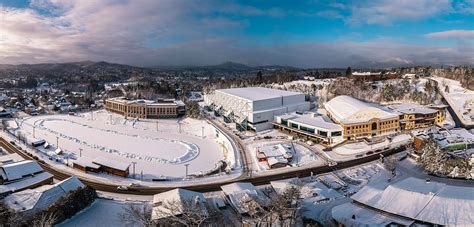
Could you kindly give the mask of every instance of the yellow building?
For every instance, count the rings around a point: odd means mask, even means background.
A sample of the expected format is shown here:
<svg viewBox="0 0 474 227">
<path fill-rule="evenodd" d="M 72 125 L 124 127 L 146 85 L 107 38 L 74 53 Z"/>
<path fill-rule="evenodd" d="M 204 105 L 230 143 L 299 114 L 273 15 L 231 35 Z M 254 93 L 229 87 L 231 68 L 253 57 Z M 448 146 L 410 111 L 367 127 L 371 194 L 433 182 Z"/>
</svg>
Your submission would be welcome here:
<svg viewBox="0 0 474 227">
<path fill-rule="evenodd" d="M 376 104 L 362 101 L 349 96 L 339 96 L 334 98 L 325 104 L 325 108 L 329 117 L 335 122 L 341 125 L 343 129 L 343 135 L 344 139 L 354 139 L 362 137 L 370 137 L 393 134 L 400 131 L 400 124 L 399 115 L 392 113 L 388 110 Z"/>
<path fill-rule="evenodd" d="M 427 107 L 415 104 L 405 103 L 403 104 L 389 106 L 394 112 L 399 114 L 400 118 L 400 124 L 401 130 L 410 130 L 420 128 L 430 127 L 436 125 L 441 125 L 446 118 L 446 105 L 432 105 Z"/>
<path fill-rule="evenodd" d="M 126 117 L 135 118 L 140 118 L 144 119 L 149 118 L 166 118 L 175 117 L 185 114 L 185 105 L 182 101 L 178 101 L 173 99 L 161 99 L 156 101 L 139 99 L 137 100 L 130 100 L 123 97 L 107 99 L 104 102 L 106 110 L 112 112 L 120 114 Z"/>
</svg>

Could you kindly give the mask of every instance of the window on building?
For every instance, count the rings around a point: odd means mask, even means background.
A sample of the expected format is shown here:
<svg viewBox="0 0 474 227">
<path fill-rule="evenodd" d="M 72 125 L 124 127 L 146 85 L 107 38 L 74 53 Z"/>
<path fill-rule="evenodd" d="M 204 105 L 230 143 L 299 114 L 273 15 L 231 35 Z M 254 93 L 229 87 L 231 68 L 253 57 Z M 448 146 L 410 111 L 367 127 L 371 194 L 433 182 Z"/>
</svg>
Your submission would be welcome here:
<svg viewBox="0 0 474 227">
<path fill-rule="evenodd" d="M 318 131 L 318 134 L 324 137 L 327 137 L 328 133 L 325 131 Z"/>
<path fill-rule="evenodd" d="M 342 136 L 342 132 L 341 131 L 337 131 L 335 132 L 331 132 L 331 136 L 334 137 L 338 136 Z"/>
</svg>

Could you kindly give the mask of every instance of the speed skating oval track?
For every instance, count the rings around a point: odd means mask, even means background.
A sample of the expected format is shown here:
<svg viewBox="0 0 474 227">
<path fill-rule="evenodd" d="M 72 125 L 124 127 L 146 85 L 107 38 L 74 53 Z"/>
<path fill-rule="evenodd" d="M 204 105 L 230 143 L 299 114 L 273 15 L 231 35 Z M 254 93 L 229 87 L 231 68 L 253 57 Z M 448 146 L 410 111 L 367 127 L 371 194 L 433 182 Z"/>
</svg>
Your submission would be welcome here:
<svg viewBox="0 0 474 227">
<path fill-rule="evenodd" d="M 367 156 L 353 160 L 341 162 L 339 162 L 334 166 L 323 166 L 304 169 L 292 170 L 291 169 L 285 172 L 262 176 L 253 176 L 249 175 L 249 171 L 246 153 L 243 146 L 239 141 L 239 139 L 226 133 L 230 137 L 231 137 L 240 153 L 243 161 L 243 172 L 239 177 L 214 183 L 200 183 L 192 182 L 192 185 L 181 187 L 186 189 L 201 192 L 219 191 L 221 186 L 232 183 L 244 181 L 245 182 L 249 182 L 255 185 L 261 185 L 270 183 L 272 181 L 296 177 L 302 177 L 331 172 L 335 170 L 347 168 L 355 166 L 379 159 L 380 155 L 381 154 L 385 156 L 394 154 L 405 150 L 404 146 L 393 149 L 387 150 L 381 153 L 374 153 L 373 155 Z M 117 187 L 122 185 L 120 184 L 107 183 L 97 182 L 81 176 L 77 176 L 83 183 L 99 191 L 127 194 L 148 195 L 152 195 L 174 189 L 177 187 L 164 186 L 160 187 L 150 186 L 146 186 L 128 187 L 128 190 L 118 190 Z M 30 155 L 9 142 L 2 137 L 0 137 L 0 146 L 1 146 L 10 153 L 16 153 L 27 160 L 36 160 Z M 63 180 L 73 175 L 63 172 L 57 169 L 41 160 L 38 160 L 38 164 L 46 171 L 54 175 L 54 179 Z M 218 128 L 225 133 L 225 130 L 218 125 L 214 124 Z"/>
</svg>

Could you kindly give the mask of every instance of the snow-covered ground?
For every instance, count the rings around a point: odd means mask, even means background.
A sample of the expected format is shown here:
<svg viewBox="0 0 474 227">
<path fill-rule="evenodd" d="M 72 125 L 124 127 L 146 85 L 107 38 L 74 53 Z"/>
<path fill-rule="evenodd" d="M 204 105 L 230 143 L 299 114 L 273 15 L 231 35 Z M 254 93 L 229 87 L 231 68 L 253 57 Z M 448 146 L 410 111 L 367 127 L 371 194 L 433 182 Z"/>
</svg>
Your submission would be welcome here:
<svg viewBox="0 0 474 227">
<path fill-rule="evenodd" d="M 84 226 L 93 227 L 112 226 L 117 227 L 122 227 L 128 226 L 120 219 L 120 214 L 124 212 L 124 208 L 126 208 L 129 203 L 142 204 L 139 202 L 130 202 L 114 200 L 102 199 L 97 199 L 91 206 L 85 209 L 74 216 L 60 224 L 56 225 L 58 227 L 80 227 Z M 141 226 L 137 224 L 136 226 Z"/>
<path fill-rule="evenodd" d="M 338 190 L 331 189 L 328 187 L 321 186 L 321 182 L 316 182 L 312 184 L 320 185 L 318 187 L 320 191 L 314 196 L 303 200 L 304 205 L 303 214 L 305 218 L 316 220 L 325 226 L 329 226 L 333 225 L 331 212 L 332 208 L 338 205 L 352 201 L 349 197 L 350 196 L 358 191 L 382 173 L 387 176 L 388 172 L 381 167 L 378 161 L 374 161 L 366 164 L 347 169 L 336 171 L 334 173 L 339 179 L 337 180 L 343 181 L 346 185 L 346 186 Z M 318 198 L 322 195 L 333 195 L 331 196 L 325 196 L 327 199 L 322 200 Z M 326 174 L 319 176 L 315 176 L 319 179 Z"/>
<path fill-rule="evenodd" d="M 461 121 L 466 125 L 474 125 L 474 91 L 469 90 L 462 87 L 459 81 L 438 77 L 432 77 L 432 79 L 438 82 L 438 86 L 440 91 L 448 103 L 453 109 L 458 116 Z"/>
<path fill-rule="evenodd" d="M 21 134 L 27 137 L 28 142 L 34 141 L 33 134 L 33 125 L 36 139 L 45 139 L 52 147 L 48 149 L 39 149 L 54 159 L 63 159 L 63 163 L 67 163 L 64 159 L 69 158 L 69 166 L 74 159 L 93 160 L 98 157 L 129 164 L 136 161 L 135 170 L 139 178 L 143 172 L 143 179 L 148 180 L 162 176 L 182 178 L 185 174 L 185 164 L 189 164 L 189 174 L 205 173 L 213 169 L 219 161 L 226 160 L 233 169 L 239 169 L 241 165 L 231 143 L 222 136 L 216 138 L 216 129 L 205 121 L 188 118 L 182 120 L 170 119 L 151 120 L 147 119 L 126 119 L 122 116 L 102 110 L 76 116 L 66 115 L 46 115 L 21 119 L 15 119 L 16 122 L 9 122 L 12 132 L 16 135 Z M 63 155 L 56 156 L 53 151 L 57 149 L 57 144 L 64 151 Z M 131 174 L 134 169 L 130 167 Z"/>
</svg>

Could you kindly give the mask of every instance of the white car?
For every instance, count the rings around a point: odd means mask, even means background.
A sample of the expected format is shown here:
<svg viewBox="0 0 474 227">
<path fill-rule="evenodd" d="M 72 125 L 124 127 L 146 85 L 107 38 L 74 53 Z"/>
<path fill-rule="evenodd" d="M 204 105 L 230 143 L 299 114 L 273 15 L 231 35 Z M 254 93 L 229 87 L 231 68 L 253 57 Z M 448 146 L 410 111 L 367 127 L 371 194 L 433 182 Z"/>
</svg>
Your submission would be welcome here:
<svg viewBox="0 0 474 227">
<path fill-rule="evenodd" d="M 142 186 L 138 183 L 131 183 L 127 186 L 132 187 L 140 187 Z"/>
<path fill-rule="evenodd" d="M 126 186 L 121 185 L 123 186 L 118 186 L 117 189 L 119 191 L 127 191 L 128 189 L 128 187 Z"/>
</svg>

